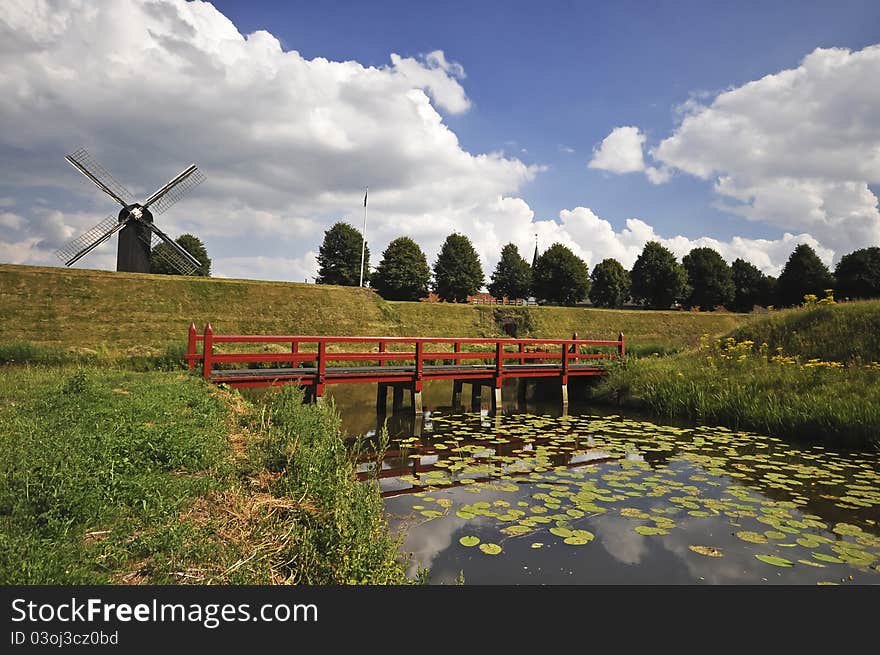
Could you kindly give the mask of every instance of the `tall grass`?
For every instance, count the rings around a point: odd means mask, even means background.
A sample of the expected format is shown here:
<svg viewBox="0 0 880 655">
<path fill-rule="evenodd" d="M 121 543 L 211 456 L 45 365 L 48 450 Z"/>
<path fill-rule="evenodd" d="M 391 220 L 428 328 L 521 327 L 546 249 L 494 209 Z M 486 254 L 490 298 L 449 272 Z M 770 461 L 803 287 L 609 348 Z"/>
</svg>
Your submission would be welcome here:
<svg viewBox="0 0 880 655">
<path fill-rule="evenodd" d="M 836 448 L 877 449 L 880 445 L 880 369 L 863 366 L 843 367 L 837 363 L 810 361 L 791 356 L 775 356 L 769 353 L 753 352 L 751 342 L 736 344 L 727 343 L 721 352 L 704 349 L 666 358 L 629 359 L 615 368 L 597 387 L 595 393 L 598 399 L 646 408 L 658 415 L 724 424 L 735 429 L 747 429 L 791 440 L 823 443 Z"/>
<path fill-rule="evenodd" d="M 738 341 L 750 340 L 756 344 L 767 343 L 771 352 L 780 346 L 785 353 L 798 355 L 806 359 L 818 358 L 822 360 L 868 362 L 880 360 L 880 301 L 875 300 L 830 304 L 817 304 L 806 307 L 772 312 L 733 331 L 730 335 Z"/>
</svg>

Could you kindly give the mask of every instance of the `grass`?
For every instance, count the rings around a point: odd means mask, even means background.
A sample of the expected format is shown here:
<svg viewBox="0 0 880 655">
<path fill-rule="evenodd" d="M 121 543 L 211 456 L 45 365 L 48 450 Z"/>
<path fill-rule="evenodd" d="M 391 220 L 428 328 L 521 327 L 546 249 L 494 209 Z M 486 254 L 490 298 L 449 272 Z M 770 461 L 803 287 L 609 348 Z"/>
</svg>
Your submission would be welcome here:
<svg viewBox="0 0 880 655">
<path fill-rule="evenodd" d="M 252 584 L 291 582 L 315 584 L 404 582 L 403 566 L 385 525 L 377 485 L 356 483 L 333 408 L 302 405 L 300 392 L 291 386 L 271 397 L 261 412 L 237 396 L 212 387 L 183 372 L 151 372 L 25 365 L 0 367 L 0 433 L 4 434 L 0 470 L 0 584 L 209 583 Z"/>
<path fill-rule="evenodd" d="M 842 362 L 856 361 L 867 362 L 880 360 L 880 300 L 830 304 L 820 304 L 807 308 L 791 309 L 771 313 L 740 327 L 731 334 L 738 341 L 751 340 L 756 344 L 767 343 L 772 352 L 780 346 L 786 353 L 797 354 L 806 359 L 814 358 Z"/>
<path fill-rule="evenodd" d="M 741 314 L 550 307 L 504 307 L 418 302 L 386 302 L 370 290 L 312 284 L 154 275 L 3 264 L 0 269 L 0 344 L 29 344 L 29 348 L 51 348 L 44 359 L 31 357 L 30 361 L 121 363 L 134 359 L 144 369 L 150 359 L 162 359 L 169 348 L 183 349 L 189 324 L 194 321 L 200 330 L 209 320 L 217 333 L 496 337 L 505 335 L 504 324 L 512 321 L 520 337 L 569 338 L 574 331 L 582 338 L 613 339 L 623 330 L 630 348 L 653 344 L 669 350 L 695 345 L 702 333 L 722 334 L 744 323 L 750 316 Z"/>
<path fill-rule="evenodd" d="M 880 302 L 812 306 L 778 313 L 739 330 L 724 340 L 704 338 L 702 346 L 674 356 L 631 359 L 614 368 L 593 392 L 598 399 L 646 408 L 658 415 L 690 419 L 757 431 L 795 441 L 819 442 L 835 448 L 876 450 L 880 447 L 880 350 L 876 346 Z"/>
</svg>

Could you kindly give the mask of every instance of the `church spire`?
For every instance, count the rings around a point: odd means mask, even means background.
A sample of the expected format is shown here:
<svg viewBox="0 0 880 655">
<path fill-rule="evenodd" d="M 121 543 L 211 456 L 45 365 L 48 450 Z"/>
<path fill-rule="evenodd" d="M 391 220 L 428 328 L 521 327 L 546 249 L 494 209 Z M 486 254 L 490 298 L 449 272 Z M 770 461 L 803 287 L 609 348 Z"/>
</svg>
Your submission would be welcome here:
<svg viewBox="0 0 880 655">
<path fill-rule="evenodd" d="M 538 235 L 539 234 L 535 233 L 535 247 L 532 264 L 532 268 L 534 269 L 539 253 L 538 250 Z"/>
</svg>

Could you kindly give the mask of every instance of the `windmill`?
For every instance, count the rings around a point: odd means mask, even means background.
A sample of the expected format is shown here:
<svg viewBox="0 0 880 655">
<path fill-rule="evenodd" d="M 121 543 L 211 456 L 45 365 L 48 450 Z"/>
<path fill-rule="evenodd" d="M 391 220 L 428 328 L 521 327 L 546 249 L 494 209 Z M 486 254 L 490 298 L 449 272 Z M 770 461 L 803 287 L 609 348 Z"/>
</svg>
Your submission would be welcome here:
<svg viewBox="0 0 880 655">
<path fill-rule="evenodd" d="M 65 157 L 67 161 L 88 178 L 99 188 L 123 207 L 117 215 L 111 215 L 78 237 L 68 242 L 55 253 L 68 267 L 120 231 L 117 254 L 117 271 L 125 271 L 149 273 L 152 247 L 164 242 L 168 247 L 156 249 L 155 254 L 185 275 L 193 274 L 201 265 L 199 261 L 157 227 L 153 222 L 153 214 L 163 213 L 189 191 L 206 179 L 195 165 L 191 165 L 152 194 L 142 203 L 136 203 L 128 190 L 116 180 L 83 148 Z"/>
</svg>

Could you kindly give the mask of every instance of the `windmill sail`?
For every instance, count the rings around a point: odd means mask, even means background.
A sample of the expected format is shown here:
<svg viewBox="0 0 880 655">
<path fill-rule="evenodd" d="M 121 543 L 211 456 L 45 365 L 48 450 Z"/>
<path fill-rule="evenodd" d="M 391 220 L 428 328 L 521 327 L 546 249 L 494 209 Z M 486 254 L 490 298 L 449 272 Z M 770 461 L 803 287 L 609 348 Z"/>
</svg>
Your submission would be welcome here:
<svg viewBox="0 0 880 655">
<path fill-rule="evenodd" d="M 102 190 L 124 207 L 134 203 L 131 193 L 108 172 L 84 149 L 80 148 L 72 154 L 65 156 L 66 160 Z"/>
<path fill-rule="evenodd" d="M 151 195 L 143 204 L 144 208 L 155 214 L 161 214 L 169 208 L 193 188 L 206 179 L 202 173 L 195 165 L 191 165 Z"/>
<path fill-rule="evenodd" d="M 90 251 L 106 241 L 125 225 L 125 221 L 121 223 L 115 215 L 111 215 L 79 236 L 69 241 L 54 253 L 68 266 L 71 265 Z"/>
<path fill-rule="evenodd" d="M 150 230 L 149 243 L 152 255 L 164 261 L 184 275 L 190 275 L 201 267 L 201 263 L 193 256 L 153 224 L 145 224 Z M 162 243 L 166 246 L 156 248 Z"/>
</svg>

